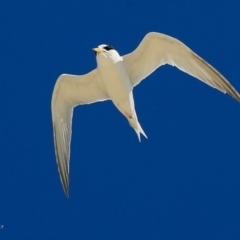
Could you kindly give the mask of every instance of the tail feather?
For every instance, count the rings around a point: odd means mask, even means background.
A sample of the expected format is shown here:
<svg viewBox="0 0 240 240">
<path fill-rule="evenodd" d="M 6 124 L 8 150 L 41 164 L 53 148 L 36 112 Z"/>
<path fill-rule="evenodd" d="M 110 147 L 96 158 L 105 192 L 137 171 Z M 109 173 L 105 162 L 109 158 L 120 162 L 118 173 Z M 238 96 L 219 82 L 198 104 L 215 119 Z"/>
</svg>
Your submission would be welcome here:
<svg viewBox="0 0 240 240">
<path fill-rule="evenodd" d="M 134 129 L 138 137 L 140 143 L 141 141 L 141 134 L 146 138 L 148 138 L 141 126 L 137 119 L 135 118 L 136 119 L 131 119 L 129 122 L 130 124 Z"/>
<path fill-rule="evenodd" d="M 141 126 L 139 122 L 138 123 L 138 119 L 134 108 L 131 112 L 131 114 L 124 114 L 128 121 L 130 125 L 135 131 L 139 140 L 140 143 L 141 141 L 141 134 L 146 138 L 148 138 Z"/>
<path fill-rule="evenodd" d="M 139 131 L 135 129 L 134 129 L 136 133 L 139 140 L 140 143 L 141 141 L 141 135 Z"/>
<path fill-rule="evenodd" d="M 141 141 L 141 133 L 145 138 L 149 139 L 148 138 L 147 136 L 141 127 L 141 131 L 140 131 L 136 129 L 134 129 L 138 137 L 139 141 L 140 143 Z"/>
</svg>

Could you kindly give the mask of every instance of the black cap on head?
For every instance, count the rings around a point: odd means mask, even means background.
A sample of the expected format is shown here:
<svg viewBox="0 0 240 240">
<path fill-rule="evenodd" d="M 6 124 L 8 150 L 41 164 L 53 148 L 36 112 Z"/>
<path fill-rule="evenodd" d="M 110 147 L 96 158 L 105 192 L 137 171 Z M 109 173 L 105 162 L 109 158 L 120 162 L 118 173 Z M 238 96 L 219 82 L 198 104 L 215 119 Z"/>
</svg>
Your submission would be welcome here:
<svg viewBox="0 0 240 240">
<path fill-rule="evenodd" d="M 108 51 L 114 49 L 112 46 L 108 45 L 102 48 Z"/>
</svg>

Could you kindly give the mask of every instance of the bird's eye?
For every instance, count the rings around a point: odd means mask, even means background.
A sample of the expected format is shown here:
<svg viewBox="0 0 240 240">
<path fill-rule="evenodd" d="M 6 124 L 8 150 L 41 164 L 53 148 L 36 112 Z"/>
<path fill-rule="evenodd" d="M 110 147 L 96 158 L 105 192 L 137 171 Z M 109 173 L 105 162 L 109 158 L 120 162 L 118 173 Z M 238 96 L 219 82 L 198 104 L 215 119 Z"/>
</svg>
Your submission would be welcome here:
<svg viewBox="0 0 240 240">
<path fill-rule="evenodd" d="M 111 46 L 110 45 L 103 47 L 103 48 L 108 51 L 112 49 L 115 49 Z"/>
</svg>

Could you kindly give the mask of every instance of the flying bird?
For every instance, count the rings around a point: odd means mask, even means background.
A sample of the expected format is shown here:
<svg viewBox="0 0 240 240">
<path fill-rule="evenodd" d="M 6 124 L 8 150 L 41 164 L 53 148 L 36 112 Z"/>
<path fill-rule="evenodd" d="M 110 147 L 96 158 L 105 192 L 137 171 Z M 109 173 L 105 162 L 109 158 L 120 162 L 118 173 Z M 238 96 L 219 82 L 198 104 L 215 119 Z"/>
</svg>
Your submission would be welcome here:
<svg viewBox="0 0 240 240">
<path fill-rule="evenodd" d="M 159 67 L 166 64 L 174 66 L 214 88 L 219 90 L 224 93 L 227 93 L 240 102 L 240 95 L 230 83 L 214 68 L 179 40 L 164 34 L 153 32 L 149 32 L 143 39 L 137 48 L 132 52 L 126 55 L 122 56 L 110 45 L 102 44 L 93 49 L 96 55 L 97 68 L 84 75 L 77 75 L 63 74 L 59 76 L 55 85 L 53 92 L 51 105 L 55 148 L 56 159 L 62 185 L 67 198 L 69 195 L 69 173 L 70 149 L 73 108 L 79 105 L 92 103 L 100 101 L 111 100 L 115 106 L 126 118 L 131 126 L 135 131 L 140 142 L 140 135 L 147 137 L 138 120 L 134 105 L 134 101 L 132 89 Z"/>
</svg>

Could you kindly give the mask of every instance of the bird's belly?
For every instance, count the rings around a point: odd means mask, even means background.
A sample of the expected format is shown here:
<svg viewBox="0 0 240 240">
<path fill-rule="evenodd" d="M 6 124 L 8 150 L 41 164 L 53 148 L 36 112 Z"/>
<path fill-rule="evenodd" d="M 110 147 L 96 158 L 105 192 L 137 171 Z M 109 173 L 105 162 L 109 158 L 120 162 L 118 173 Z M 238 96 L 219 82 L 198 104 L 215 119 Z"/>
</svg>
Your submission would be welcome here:
<svg viewBox="0 0 240 240">
<path fill-rule="evenodd" d="M 109 96 L 113 102 L 116 107 L 125 115 L 127 111 L 128 113 L 132 112 L 134 106 L 132 102 L 132 88 L 129 77 L 121 61 L 119 64 L 117 63 L 110 67 L 109 67 L 107 71 L 101 71 L 101 77 Z"/>
</svg>

